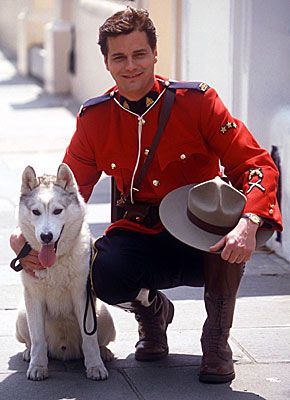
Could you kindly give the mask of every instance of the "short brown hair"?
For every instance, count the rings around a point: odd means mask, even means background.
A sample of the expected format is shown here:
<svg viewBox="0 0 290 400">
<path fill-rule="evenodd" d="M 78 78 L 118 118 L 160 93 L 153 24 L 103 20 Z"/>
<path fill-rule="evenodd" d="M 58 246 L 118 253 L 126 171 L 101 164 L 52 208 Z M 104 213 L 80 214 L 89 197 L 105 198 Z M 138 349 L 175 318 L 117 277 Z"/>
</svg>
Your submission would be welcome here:
<svg viewBox="0 0 290 400">
<path fill-rule="evenodd" d="M 125 10 L 117 12 L 106 20 L 99 30 L 99 39 L 98 43 L 100 46 L 101 51 L 104 56 L 107 56 L 108 53 L 107 40 L 108 37 L 113 37 L 117 36 L 121 34 L 128 34 L 134 31 L 144 31 L 147 36 L 149 45 L 153 51 L 155 50 L 157 41 L 156 32 L 154 25 L 152 21 L 149 17 L 149 12 L 143 9 L 139 10 L 128 6 Z"/>
</svg>

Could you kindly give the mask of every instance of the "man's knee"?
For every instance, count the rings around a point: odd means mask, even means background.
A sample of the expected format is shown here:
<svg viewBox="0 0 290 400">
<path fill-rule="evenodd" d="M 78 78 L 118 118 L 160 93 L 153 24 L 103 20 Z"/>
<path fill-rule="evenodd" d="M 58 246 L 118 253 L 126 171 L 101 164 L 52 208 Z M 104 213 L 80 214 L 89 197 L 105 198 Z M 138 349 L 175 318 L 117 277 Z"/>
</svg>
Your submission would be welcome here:
<svg viewBox="0 0 290 400">
<path fill-rule="evenodd" d="M 117 260 L 107 255 L 98 254 L 94 263 L 92 276 L 95 293 L 99 299 L 109 304 L 113 305 L 126 302 L 131 301 L 139 294 L 139 288 L 135 287 L 135 285 L 129 284 L 129 280 L 121 261 L 122 260 Z"/>
</svg>

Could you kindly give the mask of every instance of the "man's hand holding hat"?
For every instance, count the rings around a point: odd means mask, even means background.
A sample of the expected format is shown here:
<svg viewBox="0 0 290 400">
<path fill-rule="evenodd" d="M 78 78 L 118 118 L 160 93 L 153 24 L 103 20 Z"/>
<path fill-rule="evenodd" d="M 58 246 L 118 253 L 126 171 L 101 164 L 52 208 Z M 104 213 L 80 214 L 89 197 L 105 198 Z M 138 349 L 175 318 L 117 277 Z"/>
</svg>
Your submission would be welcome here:
<svg viewBox="0 0 290 400">
<path fill-rule="evenodd" d="M 196 185 L 187 185 L 177 189 L 167 194 L 160 204 L 160 217 L 163 224 L 168 231 L 179 240 L 195 248 L 208 252 L 220 252 L 223 259 L 233 263 L 240 263 L 248 261 L 256 247 L 264 244 L 272 235 L 273 231 L 259 229 L 259 225 L 242 213 L 247 199 L 245 195 L 223 180 L 219 176 L 213 179 Z"/>
<path fill-rule="evenodd" d="M 231 231 L 214 245 L 210 247 L 210 252 L 216 252 L 221 251 L 221 257 L 225 260 L 231 263 L 243 263 L 247 261 L 251 258 L 252 254 L 256 247 L 256 234 L 259 226 L 251 222 L 249 219 L 241 218 L 235 228 Z"/>
</svg>

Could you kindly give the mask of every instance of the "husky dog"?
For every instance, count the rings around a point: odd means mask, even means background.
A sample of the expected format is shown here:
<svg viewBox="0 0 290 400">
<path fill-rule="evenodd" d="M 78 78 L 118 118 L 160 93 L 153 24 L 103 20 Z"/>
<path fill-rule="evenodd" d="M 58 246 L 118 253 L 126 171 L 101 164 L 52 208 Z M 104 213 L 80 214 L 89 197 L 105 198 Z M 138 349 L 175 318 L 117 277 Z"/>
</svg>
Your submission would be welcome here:
<svg viewBox="0 0 290 400">
<path fill-rule="evenodd" d="M 48 377 L 48 356 L 62 360 L 74 359 L 84 357 L 87 377 L 94 380 L 104 380 L 109 376 L 101 357 L 106 361 L 113 359 L 113 354 L 105 346 L 115 339 L 115 328 L 110 314 L 103 304 L 98 300 L 96 304 L 98 320 L 97 333 L 90 336 L 84 332 L 83 321 L 86 303 L 86 286 L 89 273 L 90 253 L 90 234 L 85 218 L 85 206 L 84 201 L 78 191 L 77 184 L 71 171 L 67 165 L 61 164 L 58 169 L 57 176 L 44 176 L 37 178 L 34 170 L 31 166 L 26 167 L 23 173 L 19 211 L 19 224 L 24 236 L 32 248 L 39 252 L 39 261 L 46 269 L 35 271 L 35 278 L 22 270 L 22 280 L 24 287 L 24 299 L 25 307 L 19 310 L 18 318 L 16 324 L 16 338 L 27 346 L 23 354 L 24 360 L 30 361 L 26 378 L 34 380 L 42 380 Z M 92 310 L 90 307 L 87 314 L 87 330 L 91 329 L 93 325 L 93 317 Z"/>
</svg>

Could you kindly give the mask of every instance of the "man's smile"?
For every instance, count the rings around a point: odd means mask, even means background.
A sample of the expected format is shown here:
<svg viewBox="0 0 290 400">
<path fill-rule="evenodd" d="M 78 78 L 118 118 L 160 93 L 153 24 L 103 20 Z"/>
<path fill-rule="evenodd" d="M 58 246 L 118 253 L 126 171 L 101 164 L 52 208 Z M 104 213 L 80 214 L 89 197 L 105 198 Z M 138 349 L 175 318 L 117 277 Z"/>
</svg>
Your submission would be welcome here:
<svg viewBox="0 0 290 400">
<path fill-rule="evenodd" d="M 127 75 L 123 75 L 123 78 L 128 79 L 134 79 L 140 77 L 143 73 L 141 72 L 139 73 L 138 73 Z"/>
</svg>

